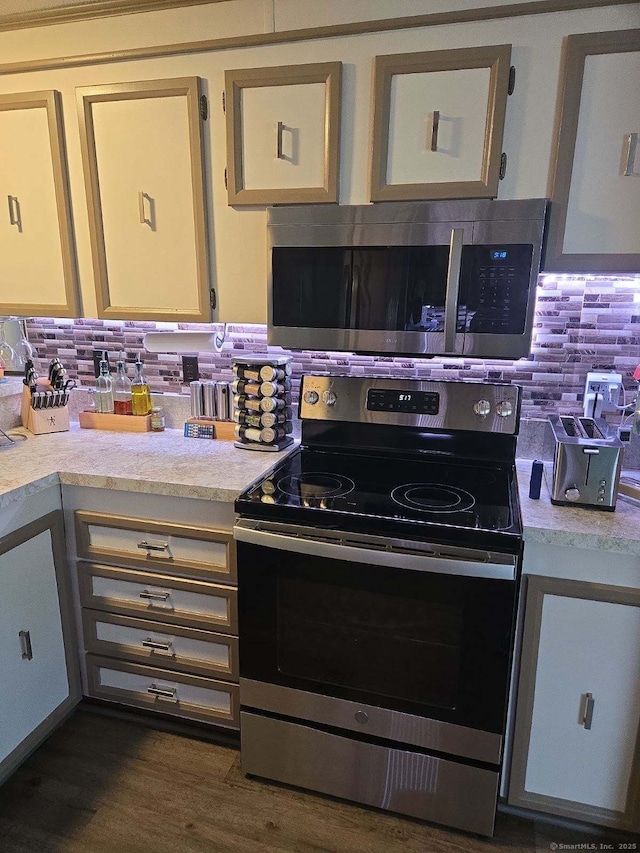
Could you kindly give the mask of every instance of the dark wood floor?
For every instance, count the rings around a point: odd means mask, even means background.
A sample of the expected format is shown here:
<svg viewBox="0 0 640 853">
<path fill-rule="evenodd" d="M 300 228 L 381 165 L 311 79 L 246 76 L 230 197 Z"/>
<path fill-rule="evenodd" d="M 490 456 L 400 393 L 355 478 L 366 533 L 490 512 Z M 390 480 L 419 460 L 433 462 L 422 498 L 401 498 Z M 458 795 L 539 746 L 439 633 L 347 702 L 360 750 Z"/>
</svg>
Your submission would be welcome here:
<svg viewBox="0 0 640 853">
<path fill-rule="evenodd" d="M 556 844 L 600 843 L 604 838 L 499 814 L 496 835 L 491 841 L 278 785 L 245 778 L 241 771 L 238 750 L 146 727 L 143 721 L 114 718 L 85 708 L 78 711 L 36 752 L 0 790 L 0 853 L 228 853 L 268 853 L 324 853 L 485 853 L 549 851 Z"/>
</svg>

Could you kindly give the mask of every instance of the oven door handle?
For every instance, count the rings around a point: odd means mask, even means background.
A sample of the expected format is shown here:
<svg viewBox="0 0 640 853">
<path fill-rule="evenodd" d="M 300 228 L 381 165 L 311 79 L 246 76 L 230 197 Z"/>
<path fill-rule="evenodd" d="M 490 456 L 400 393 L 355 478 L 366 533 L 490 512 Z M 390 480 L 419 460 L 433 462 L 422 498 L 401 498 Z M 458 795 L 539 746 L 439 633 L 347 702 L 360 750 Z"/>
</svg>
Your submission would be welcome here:
<svg viewBox="0 0 640 853">
<path fill-rule="evenodd" d="M 381 566 L 430 573 L 513 581 L 516 573 L 516 558 L 510 555 L 504 555 L 504 563 L 490 562 L 431 554 L 427 552 L 423 555 L 390 547 L 383 549 L 375 546 L 367 547 L 365 542 L 357 546 L 298 537 L 290 534 L 256 529 L 240 521 L 234 528 L 234 538 L 238 541 L 284 551 Z"/>
</svg>

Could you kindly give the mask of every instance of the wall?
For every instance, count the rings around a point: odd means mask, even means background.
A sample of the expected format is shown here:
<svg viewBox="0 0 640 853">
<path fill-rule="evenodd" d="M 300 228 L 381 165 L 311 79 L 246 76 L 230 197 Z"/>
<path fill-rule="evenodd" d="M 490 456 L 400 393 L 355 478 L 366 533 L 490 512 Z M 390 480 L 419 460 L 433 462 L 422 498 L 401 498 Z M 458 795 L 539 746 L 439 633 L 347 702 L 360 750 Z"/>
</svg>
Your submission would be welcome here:
<svg viewBox="0 0 640 853">
<path fill-rule="evenodd" d="M 531 357 L 514 362 L 452 359 L 397 358 L 318 352 L 297 352 L 292 354 L 295 372 L 340 373 L 446 379 L 465 379 L 515 382 L 523 387 L 523 416 L 528 418 L 545 417 L 549 412 L 580 413 L 586 373 L 591 370 L 615 370 L 622 373 L 628 392 L 637 387 L 631 376 L 640 359 L 640 276 L 616 278 L 542 275 L 540 279 Z M 71 373 L 86 385 L 94 384 L 92 350 L 107 348 L 114 363 L 116 353 L 124 349 L 130 362 L 142 347 L 143 335 L 150 330 L 178 328 L 177 324 L 141 323 L 84 319 L 74 321 L 39 318 L 28 321 L 29 336 L 44 364 L 54 355 L 59 355 Z M 278 347 L 267 347 L 265 326 L 232 324 L 221 354 L 202 353 L 199 358 L 202 377 L 208 379 L 230 379 L 232 358 L 247 354 L 283 351 Z M 181 356 L 175 353 L 147 354 L 143 355 L 152 390 L 181 392 Z M 207 330 L 211 326 L 179 324 L 182 329 Z"/>
</svg>

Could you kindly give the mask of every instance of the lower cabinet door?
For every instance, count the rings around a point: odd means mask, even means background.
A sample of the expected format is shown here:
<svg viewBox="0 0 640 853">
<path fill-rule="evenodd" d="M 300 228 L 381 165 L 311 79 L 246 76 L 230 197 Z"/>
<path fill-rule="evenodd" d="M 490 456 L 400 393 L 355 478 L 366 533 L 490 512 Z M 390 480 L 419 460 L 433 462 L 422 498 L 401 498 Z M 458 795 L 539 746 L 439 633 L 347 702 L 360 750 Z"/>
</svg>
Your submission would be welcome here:
<svg viewBox="0 0 640 853">
<path fill-rule="evenodd" d="M 61 513 L 57 512 L 0 539 L 0 781 L 16 767 L 79 698 L 77 667 L 70 639 L 65 644 L 65 636 L 70 629 L 69 604 L 67 597 Z"/>
<path fill-rule="evenodd" d="M 525 632 L 517 710 L 510 802 L 558 814 L 589 819 L 607 825 L 630 827 L 637 825 L 640 766 L 639 730 L 640 714 L 640 591 L 531 576 L 528 580 Z"/>
<path fill-rule="evenodd" d="M 89 690 L 91 696 L 173 715 L 188 719 L 217 724 L 237 729 L 239 725 L 239 702 L 237 685 L 167 670 L 88 654 L 86 658 Z"/>
</svg>

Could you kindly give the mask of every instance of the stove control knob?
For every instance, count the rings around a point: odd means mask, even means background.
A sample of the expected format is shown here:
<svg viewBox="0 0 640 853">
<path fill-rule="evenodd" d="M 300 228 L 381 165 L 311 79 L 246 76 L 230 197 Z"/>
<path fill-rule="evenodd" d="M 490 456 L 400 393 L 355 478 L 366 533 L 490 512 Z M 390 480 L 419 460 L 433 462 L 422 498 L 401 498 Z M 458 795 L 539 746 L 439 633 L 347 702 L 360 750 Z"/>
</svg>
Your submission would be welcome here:
<svg viewBox="0 0 640 853">
<path fill-rule="evenodd" d="M 328 390 L 324 392 L 323 391 L 322 400 L 327 406 L 331 406 L 335 405 L 337 401 L 337 396 L 332 390 Z"/>
<path fill-rule="evenodd" d="M 479 400 L 474 404 L 473 409 L 476 415 L 482 417 L 486 417 L 490 413 L 491 409 L 491 405 L 489 401 L 485 400 Z"/>
<path fill-rule="evenodd" d="M 504 418 L 510 416 L 513 412 L 513 406 L 511 402 L 507 401 L 502 401 L 497 404 L 496 411 L 499 416 Z"/>
<path fill-rule="evenodd" d="M 307 390 L 304 394 L 304 402 L 313 405 L 317 403 L 319 399 L 318 393 L 314 390 Z"/>
<path fill-rule="evenodd" d="M 580 491 L 575 487 L 570 487 L 565 492 L 565 498 L 570 501 L 575 502 L 579 500 L 581 496 Z"/>
</svg>

